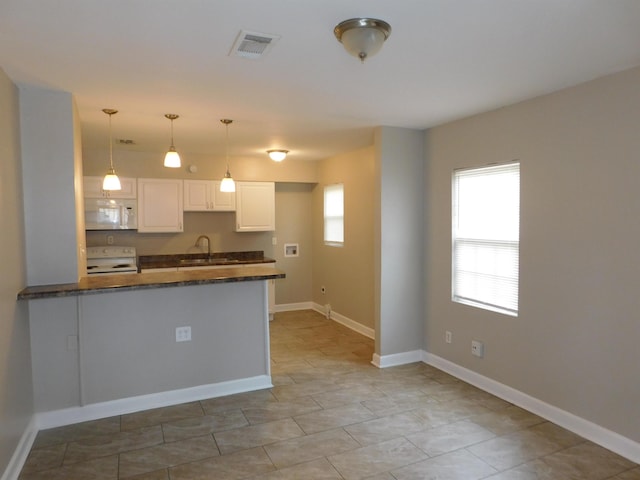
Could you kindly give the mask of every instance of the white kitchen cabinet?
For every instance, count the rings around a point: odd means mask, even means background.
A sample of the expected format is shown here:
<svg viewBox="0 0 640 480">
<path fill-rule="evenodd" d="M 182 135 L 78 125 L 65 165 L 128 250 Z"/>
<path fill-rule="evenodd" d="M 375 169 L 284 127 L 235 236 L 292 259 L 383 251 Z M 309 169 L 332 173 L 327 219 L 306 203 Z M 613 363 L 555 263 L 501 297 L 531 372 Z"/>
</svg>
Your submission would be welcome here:
<svg viewBox="0 0 640 480">
<path fill-rule="evenodd" d="M 99 176 L 85 176 L 83 179 L 84 198 L 100 198 L 105 197 L 123 199 L 135 199 L 137 195 L 137 185 L 136 178 L 124 177 L 119 177 L 122 189 L 118 191 L 102 191 L 103 177 Z"/>
<path fill-rule="evenodd" d="M 156 179 L 138 178 L 138 232 L 147 233 L 183 232 L 183 180 L 169 179 Z"/>
<path fill-rule="evenodd" d="M 220 181 L 216 180 L 184 180 L 184 211 L 235 211 L 236 207 L 235 193 L 220 192 Z"/>
<path fill-rule="evenodd" d="M 236 232 L 244 232 L 275 231 L 275 184 L 272 182 L 236 182 Z"/>
</svg>

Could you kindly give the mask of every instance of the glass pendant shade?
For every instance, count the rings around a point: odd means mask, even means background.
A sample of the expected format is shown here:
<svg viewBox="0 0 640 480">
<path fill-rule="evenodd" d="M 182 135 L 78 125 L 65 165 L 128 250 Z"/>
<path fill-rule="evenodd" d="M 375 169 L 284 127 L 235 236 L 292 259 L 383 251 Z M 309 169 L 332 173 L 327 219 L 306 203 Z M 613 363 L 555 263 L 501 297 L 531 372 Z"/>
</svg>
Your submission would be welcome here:
<svg viewBox="0 0 640 480">
<path fill-rule="evenodd" d="M 114 191 L 121 190 L 121 184 L 119 179 L 114 170 L 111 168 L 104 178 L 103 181 L 102 189 L 106 191 Z"/>
<path fill-rule="evenodd" d="M 235 184 L 235 183 L 229 172 L 227 171 L 224 178 L 222 180 L 220 186 L 220 190 L 221 192 L 232 193 L 236 191 Z"/>
<path fill-rule="evenodd" d="M 111 123 L 111 116 L 115 114 L 119 111 L 112 109 L 103 109 L 103 112 L 109 116 L 109 167 L 108 171 L 103 180 L 103 184 L 102 189 L 105 191 L 117 191 L 122 189 L 120 181 L 115 172 L 113 165 L 113 145 Z"/>
<path fill-rule="evenodd" d="M 165 156 L 164 161 L 164 166 L 171 168 L 179 168 L 181 165 L 181 159 L 174 146 L 172 145 L 169 149 Z"/>
</svg>

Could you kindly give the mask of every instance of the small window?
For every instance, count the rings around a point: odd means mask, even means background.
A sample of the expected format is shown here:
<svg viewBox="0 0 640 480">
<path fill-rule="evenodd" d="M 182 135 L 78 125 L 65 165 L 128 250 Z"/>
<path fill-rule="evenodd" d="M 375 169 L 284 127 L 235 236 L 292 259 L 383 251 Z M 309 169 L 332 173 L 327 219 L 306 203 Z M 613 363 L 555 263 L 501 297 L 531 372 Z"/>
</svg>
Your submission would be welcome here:
<svg viewBox="0 0 640 480">
<path fill-rule="evenodd" d="M 334 185 L 325 186 L 324 191 L 324 241 L 326 245 L 338 246 L 342 246 L 344 242 L 344 184 L 336 184 Z"/>
<path fill-rule="evenodd" d="M 519 259 L 520 162 L 454 171 L 453 177 L 452 300 L 457 302 L 516 316 L 518 313 Z"/>
</svg>

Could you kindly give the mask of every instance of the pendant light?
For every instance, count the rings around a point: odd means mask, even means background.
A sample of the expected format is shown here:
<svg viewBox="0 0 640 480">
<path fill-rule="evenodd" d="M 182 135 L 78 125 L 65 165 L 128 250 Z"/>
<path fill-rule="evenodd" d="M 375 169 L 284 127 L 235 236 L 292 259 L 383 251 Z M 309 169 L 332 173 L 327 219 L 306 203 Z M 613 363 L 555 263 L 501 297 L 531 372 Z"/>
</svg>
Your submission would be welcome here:
<svg viewBox="0 0 640 480">
<path fill-rule="evenodd" d="M 171 124 L 171 144 L 165 156 L 164 163 L 164 167 L 175 168 L 179 168 L 181 165 L 181 160 L 179 155 L 176 150 L 174 145 L 173 132 L 173 121 L 179 117 L 179 115 L 173 114 L 165 114 L 165 117 L 170 120 Z"/>
<path fill-rule="evenodd" d="M 226 172 L 221 182 L 220 187 L 220 191 L 223 192 L 231 193 L 235 192 L 235 183 L 230 173 L 229 168 L 229 136 L 228 132 L 229 126 L 233 121 L 229 119 L 221 119 L 220 121 L 225 125 L 226 129 Z"/>
<path fill-rule="evenodd" d="M 112 157 L 113 145 L 111 123 L 111 116 L 119 112 L 113 109 L 103 109 L 102 111 L 109 116 L 109 169 L 107 173 L 104 178 L 102 188 L 105 191 L 114 191 L 121 190 L 121 185 L 120 181 L 115 172 L 113 165 L 113 155 Z"/>
</svg>

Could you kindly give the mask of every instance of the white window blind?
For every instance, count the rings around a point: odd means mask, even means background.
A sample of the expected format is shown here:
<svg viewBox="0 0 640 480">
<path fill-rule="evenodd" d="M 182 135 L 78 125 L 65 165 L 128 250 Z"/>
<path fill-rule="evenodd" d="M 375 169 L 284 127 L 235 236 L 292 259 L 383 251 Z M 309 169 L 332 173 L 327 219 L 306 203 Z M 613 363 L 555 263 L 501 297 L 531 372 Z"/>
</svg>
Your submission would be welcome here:
<svg viewBox="0 0 640 480">
<path fill-rule="evenodd" d="M 324 189 L 324 240 L 326 244 L 339 246 L 344 243 L 344 184 L 327 185 Z"/>
<path fill-rule="evenodd" d="M 452 297 L 454 301 L 517 316 L 518 311 L 519 258 L 520 162 L 511 163 L 455 171 L 453 175 L 453 196 Z"/>
</svg>

